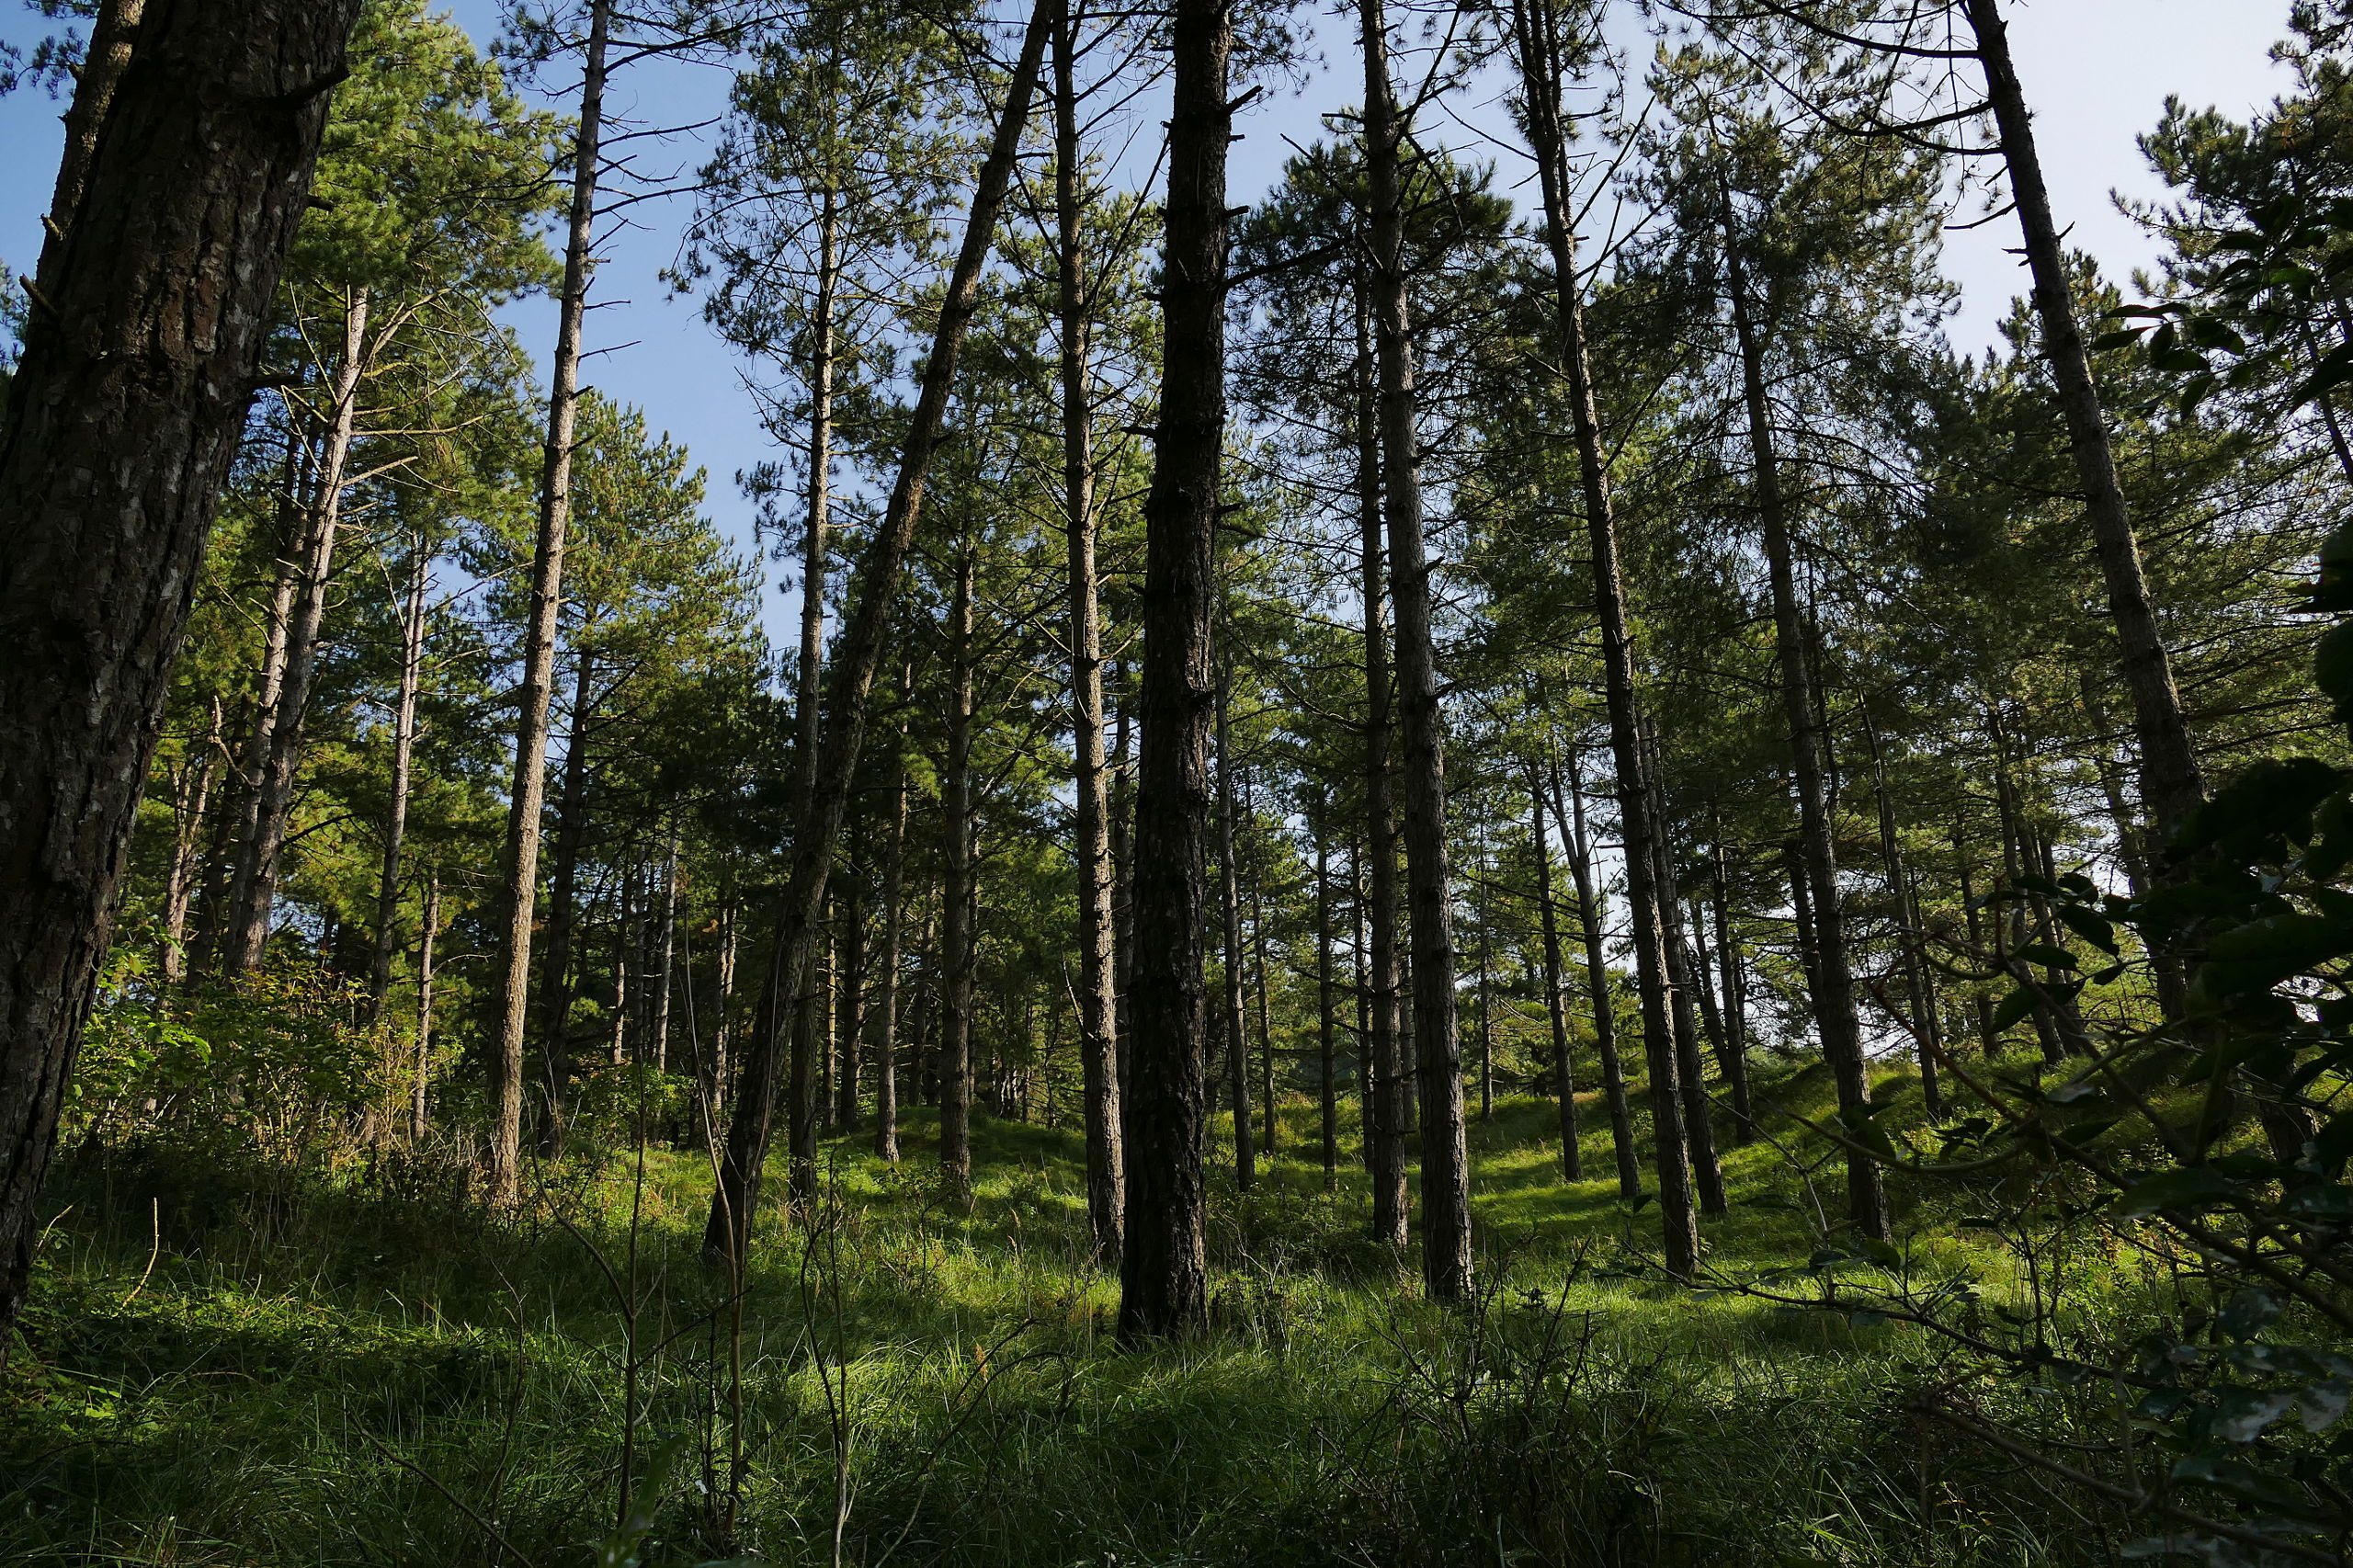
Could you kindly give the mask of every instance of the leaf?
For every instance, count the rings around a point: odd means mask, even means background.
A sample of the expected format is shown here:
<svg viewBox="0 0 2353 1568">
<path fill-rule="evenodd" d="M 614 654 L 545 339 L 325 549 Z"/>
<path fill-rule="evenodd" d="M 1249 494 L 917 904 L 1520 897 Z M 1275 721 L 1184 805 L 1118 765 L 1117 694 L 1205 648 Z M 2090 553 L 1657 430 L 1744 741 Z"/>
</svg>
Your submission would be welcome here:
<svg viewBox="0 0 2353 1568">
<path fill-rule="evenodd" d="M 2016 956 L 2022 960 L 2054 968 L 2076 970 L 2081 967 L 2075 956 L 2063 949 L 2051 944 L 2036 942 L 2024 945 L 2017 950 Z"/>
<path fill-rule="evenodd" d="M 2217 1317 L 2217 1324 L 2234 1340 L 2246 1341 L 2278 1319 L 2282 1310 L 2277 1299 L 2268 1290 L 2258 1286 L 2249 1286 L 2235 1291 Z"/>
<path fill-rule="evenodd" d="M 2145 1216 L 2162 1209 L 2198 1210 L 2236 1199 L 2240 1193 L 2237 1186 L 2207 1166 L 2188 1166 L 2161 1173 L 2136 1181 L 2125 1193 L 2119 1211 L 2129 1217 Z"/>
<path fill-rule="evenodd" d="M 1991 1028 L 1996 1035 L 2014 1026 L 2029 1016 L 2035 1008 L 2038 999 L 2030 988 L 2019 987 L 2007 994 L 1996 1006 L 1993 1015 Z"/>
<path fill-rule="evenodd" d="M 2113 922 L 2093 910 L 2075 903 L 2060 903 L 2053 906 L 2053 915 L 2074 933 L 2112 957 L 2116 956 L 2119 950 Z"/>
</svg>

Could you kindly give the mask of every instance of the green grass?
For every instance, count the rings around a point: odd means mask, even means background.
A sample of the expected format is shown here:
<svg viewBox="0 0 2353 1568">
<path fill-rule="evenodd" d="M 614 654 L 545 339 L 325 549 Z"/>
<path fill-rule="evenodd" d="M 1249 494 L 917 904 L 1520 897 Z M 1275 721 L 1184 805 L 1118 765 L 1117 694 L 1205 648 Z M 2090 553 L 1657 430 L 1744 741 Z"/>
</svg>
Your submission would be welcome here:
<svg viewBox="0 0 2353 1568">
<path fill-rule="evenodd" d="M 1473 1310 L 1423 1301 L 1413 1263 L 1365 1240 L 1370 1202 L 1350 1137 L 1336 1193 L 1314 1165 L 1314 1107 L 1285 1107 L 1280 1151 L 1246 1198 L 1222 1173 L 1212 1193 L 1213 1332 L 1197 1342 L 1133 1353 L 1111 1343 L 1117 1284 L 1087 1264 L 1078 1134 L 990 1120 L 976 1129 L 973 1205 L 956 1212 L 933 1189 L 937 1121 L 911 1113 L 893 1170 L 848 1135 L 824 1145 L 832 1222 L 805 1236 L 766 1215 L 734 1339 L 723 1285 L 696 1256 L 710 1168 L 701 1154 L 650 1150 L 640 1187 L 624 1147 L 557 1170 L 527 1222 L 494 1224 L 423 1163 L 331 1179 L 155 1147 L 68 1161 L 18 1352 L 0 1386 L 0 1559 L 168 1563 L 586 1563 L 616 1528 L 624 1444 L 652 1526 L 634 1545 L 646 1562 L 832 1562 L 837 1437 L 847 1434 L 850 1489 L 841 1560 L 856 1563 L 2035 1563 L 2111 1560 L 2106 1530 L 1906 1411 L 1912 1392 L 1942 1376 L 1945 1352 L 1916 1329 L 1682 1289 L 1647 1264 L 1655 1214 L 1619 1204 L 1600 1108 L 1585 1108 L 1586 1183 L 1561 1184 L 1550 1103 L 1510 1098 L 1473 1131 L 1477 1223 L 1488 1290 Z M 1803 1187 L 1783 1155 L 1761 1142 L 1727 1153 L 1734 1213 L 1708 1228 L 1711 1262 L 1735 1275 L 1802 1259 L 1817 1240 Z M 2017 1286 L 2008 1264 L 1920 1202 L 1904 1221 L 1921 1267 L 1973 1272 L 1995 1298 Z M 715 1516 L 739 1361 L 745 1483 L 732 1532 Z M 1777 1097 L 1818 1111 L 1825 1086 L 1806 1074 L 1775 1085 Z M 637 1302 L 634 1419 L 629 1415 L 627 1300 Z M 828 1419 L 829 1376 L 847 1415 Z"/>
</svg>

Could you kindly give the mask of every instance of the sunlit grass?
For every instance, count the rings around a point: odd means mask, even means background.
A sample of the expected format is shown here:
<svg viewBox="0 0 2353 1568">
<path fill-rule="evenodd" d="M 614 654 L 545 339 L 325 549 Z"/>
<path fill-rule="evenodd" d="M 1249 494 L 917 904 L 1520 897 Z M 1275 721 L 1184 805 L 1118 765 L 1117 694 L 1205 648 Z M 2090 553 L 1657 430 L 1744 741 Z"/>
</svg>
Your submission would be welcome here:
<svg viewBox="0 0 2353 1568">
<path fill-rule="evenodd" d="M 162 1562 L 583 1562 L 618 1510 L 624 1437 L 638 1468 L 670 1466 L 647 1561 L 688 1562 L 742 1550 L 781 1563 L 830 1556 L 837 1434 L 850 1443 L 847 1562 L 2058 1562 L 2037 1501 L 1983 1471 L 1928 1478 L 1922 1439 L 1901 1417 L 1904 1390 L 1934 1374 L 1937 1348 L 1915 1329 L 1682 1288 L 1651 1264 L 1656 1210 L 1620 1202 L 1601 1106 L 1582 1107 L 1586 1182 L 1562 1183 L 1552 1104 L 1509 1097 L 1472 1131 L 1476 1222 L 1491 1297 L 1470 1316 L 1423 1301 L 1415 1259 L 1371 1244 L 1354 1105 L 1344 1107 L 1338 1181 L 1326 1191 L 1316 1106 L 1294 1097 L 1252 1193 L 1233 1190 L 1224 1123 L 1212 1130 L 1212 1333 L 1198 1342 L 1130 1353 L 1113 1345 L 1118 1286 L 1087 1256 L 1080 1132 L 988 1120 L 977 1129 L 971 1210 L 939 1199 L 934 1114 L 907 1115 L 896 1169 L 875 1159 L 862 1131 L 827 1140 L 821 1155 L 830 1222 L 806 1231 L 766 1212 L 736 1339 L 720 1278 L 699 1257 L 709 1157 L 685 1151 L 607 1145 L 549 1173 L 531 1220 L 493 1225 L 426 1169 L 335 1187 L 164 1152 L 77 1162 L 48 1238 L 0 1449 L 0 1555 Z M 1709 1264 L 1729 1279 L 1802 1261 L 1821 1238 L 1802 1177 L 1762 1141 L 1724 1151 L 1734 1212 L 1709 1224 Z M 2015 1288 L 2006 1258 L 1929 1205 L 1906 1211 L 1910 1257 L 1924 1274 L 1966 1269 L 1995 1295 Z M 723 1479 L 732 1364 L 741 1364 L 745 1485 L 735 1540 L 716 1539 L 705 1483 Z M 1824 1086 L 1804 1073 L 1771 1085 L 1818 1112 Z M 627 1411 L 628 1301 L 635 1302 L 638 1407 Z M 826 1378 L 847 1414 L 829 1419 Z"/>
</svg>

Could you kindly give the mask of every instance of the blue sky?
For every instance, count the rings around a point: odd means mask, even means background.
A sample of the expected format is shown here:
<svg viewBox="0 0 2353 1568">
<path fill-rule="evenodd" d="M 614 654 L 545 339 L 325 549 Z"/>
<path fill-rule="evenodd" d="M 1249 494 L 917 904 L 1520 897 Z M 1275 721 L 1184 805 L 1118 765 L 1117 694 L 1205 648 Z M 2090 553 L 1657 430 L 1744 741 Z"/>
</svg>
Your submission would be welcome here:
<svg viewBox="0 0 2353 1568">
<path fill-rule="evenodd" d="M 2154 123 L 2168 93 L 2241 114 L 2266 101 L 2285 84 L 2267 51 L 2282 33 L 2289 0 L 2012 0 L 2012 40 L 2062 224 L 2119 279 L 2154 256 L 2147 237 L 2115 210 L 2110 191 L 2152 198 L 2161 190 L 2136 151 L 2133 138 Z M 657 275 L 674 255 L 686 205 L 676 201 L 634 209 L 635 227 L 614 237 L 597 283 L 585 378 L 614 397 L 643 406 L 654 425 L 682 439 L 710 473 L 710 511 L 722 527 L 749 547 L 753 508 L 736 491 L 733 475 L 772 455 L 740 386 L 736 359 L 704 329 L 695 301 L 673 300 Z M 1318 117 L 1360 97 L 1346 28 L 1326 21 L 1322 37 L 1328 60 L 1298 91 L 1279 88 L 1246 115 L 1233 165 L 1236 200 L 1250 199 L 1272 183 L 1290 145 L 1318 135 Z M 23 90 L 0 101 L 0 258 L 21 269 L 33 260 L 61 137 L 58 102 Z M 1949 236 L 1947 269 L 1961 289 L 1962 308 L 1950 331 L 1963 349 L 1990 344 L 2010 297 L 2022 288 L 2014 223 L 2007 221 Z M 613 92 L 614 112 L 653 124 L 704 121 L 724 108 L 726 74 L 709 68 L 660 64 L 638 67 Z M 1473 81 L 1440 135 L 1465 151 L 1502 119 L 1492 81 Z M 529 348 L 543 357 L 553 336 L 553 308 L 541 299 L 516 305 L 509 315 Z M 496 0 L 457 0 L 449 8 L 480 41 L 495 29 Z M 28 45 L 42 29 L 39 18 L 12 4 L 0 17 L 0 40 Z M 647 157 L 650 165 L 692 171 L 701 149 L 693 137 Z M 1620 46 L 1646 54 L 1631 6 L 1620 8 Z M 1507 150 L 1489 150 L 1506 186 L 1524 171 Z M 773 632 L 790 611 L 790 597 L 771 596 L 767 619 Z M 1145 103 L 1136 112 L 1146 126 L 1157 123 L 1157 108 Z"/>
</svg>

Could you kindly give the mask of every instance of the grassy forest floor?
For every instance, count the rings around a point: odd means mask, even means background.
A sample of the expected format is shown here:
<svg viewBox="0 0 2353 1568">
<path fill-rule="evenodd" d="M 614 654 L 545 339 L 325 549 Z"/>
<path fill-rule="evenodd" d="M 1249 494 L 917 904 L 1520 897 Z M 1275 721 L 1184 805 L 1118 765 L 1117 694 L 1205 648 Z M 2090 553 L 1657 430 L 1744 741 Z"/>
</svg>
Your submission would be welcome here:
<svg viewBox="0 0 2353 1568">
<path fill-rule="evenodd" d="M 2031 1563 L 2111 1561 L 2129 1533 L 1912 1411 L 1917 1392 L 1950 1381 L 1949 1347 L 1906 1324 L 1675 1285 L 1644 1261 L 1655 1216 L 1617 1202 L 1602 1108 L 1585 1108 L 1585 1183 L 1561 1184 L 1549 1102 L 1512 1097 L 1472 1131 L 1484 1287 L 1475 1308 L 1442 1310 L 1421 1299 L 1413 1263 L 1363 1239 L 1370 1200 L 1350 1135 L 1340 1191 L 1324 1192 L 1310 1102 L 1285 1108 L 1280 1152 L 1245 1199 L 1222 1176 L 1213 1196 L 1214 1331 L 1201 1342 L 1131 1354 L 1112 1344 L 1117 1282 L 1086 1265 L 1080 1135 L 997 1120 L 977 1128 L 974 1205 L 954 1212 L 934 1192 L 936 1119 L 911 1112 L 895 1170 L 851 1134 L 826 1142 L 827 1218 L 803 1233 L 767 1221 L 733 1333 L 724 1284 L 697 1256 L 710 1166 L 700 1154 L 612 1146 L 578 1155 L 548 1178 L 528 1222 L 493 1223 L 465 1198 L 445 1160 L 320 1176 L 155 1145 L 65 1160 L 21 1346 L 0 1385 L 0 1560 L 151 1563 L 683 1563 L 741 1556 L 785 1564 Z M 1804 1182 L 1767 1142 L 1728 1152 L 1733 1214 L 1709 1223 L 1711 1266 L 1730 1279 L 1805 1261 L 1817 1244 Z M 1973 1274 L 1993 1310 L 2026 1284 L 1989 1239 L 1962 1227 L 1968 1196 L 1898 1193 L 1909 1264 L 1922 1275 Z M 2092 1259 L 2080 1311 L 2105 1313 L 2137 1292 L 2129 1265 Z M 1828 1085 L 1813 1071 L 1771 1083 L 1768 1100 L 1810 1112 L 1827 1106 Z M 742 1433 L 742 1506 L 731 1533 L 720 1519 L 733 1426 Z M 1810 1298 L 1833 1286 L 1802 1270 L 1777 1290 Z"/>
</svg>

